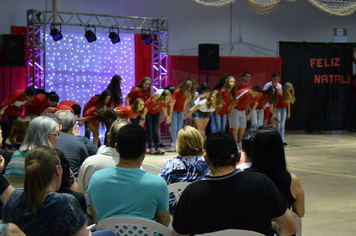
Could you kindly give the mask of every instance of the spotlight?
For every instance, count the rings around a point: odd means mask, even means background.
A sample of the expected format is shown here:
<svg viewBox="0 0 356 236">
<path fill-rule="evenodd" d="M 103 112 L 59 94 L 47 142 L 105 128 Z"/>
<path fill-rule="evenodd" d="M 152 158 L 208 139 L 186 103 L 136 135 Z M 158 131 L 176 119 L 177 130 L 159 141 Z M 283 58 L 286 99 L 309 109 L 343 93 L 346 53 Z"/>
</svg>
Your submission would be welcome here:
<svg viewBox="0 0 356 236">
<path fill-rule="evenodd" d="M 50 28 L 51 29 L 50 34 L 52 37 L 54 41 L 58 41 L 63 38 L 63 36 L 61 32 L 61 25 L 51 25 Z M 59 26 L 59 29 L 55 28 Z"/>
<path fill-rule="evenodd" d="M 151 34 L 151 30 L 142 30 L 141 33 L 142 34 L 141 38 L 144 44 L 147 45 L 151 44 L 152 42 Z"/>
<path fill-rule="evenodd" d="M 115 44 L 119 42 L 120 42 L 119 31 L 119 29 L 117 29 L 117 34 L 115 31 L 114 33 L 114 28 L 110 28 L 109 31 L 109 37 L 112 43 Z"/>
<path fill-rule="evenodd" d="M 85 36 L 86 38 L 89 43 L 93 42 L 97 40 L 96 33 L 96 28 L 94 27 L 85 27 Z M 88 29 L 93 28 L 94 28 L 94 32 L 91 30 Z"/>
</svg>

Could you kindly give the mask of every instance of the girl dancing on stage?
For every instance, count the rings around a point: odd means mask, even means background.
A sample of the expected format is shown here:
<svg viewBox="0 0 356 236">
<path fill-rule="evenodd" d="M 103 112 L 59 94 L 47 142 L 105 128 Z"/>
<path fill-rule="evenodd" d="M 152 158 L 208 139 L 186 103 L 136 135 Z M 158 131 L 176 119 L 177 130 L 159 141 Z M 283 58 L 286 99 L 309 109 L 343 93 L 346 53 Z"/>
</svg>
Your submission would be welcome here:
<svg viewBox="0 0 356 236">
<path fill-rule="evenodd" d="M 178 131 L 182 128 L 183 124 L 183 120 L 185 108 L 188 103 L 195 100 L 196 98 L 196 87 L 197 83 L 194 79 L 188 78 L 186 81 L 175 89 L 172 96 L 172 100 L 170 108 L 170 118 L 172 125 L 172 134 L 171 134 L 173 142 L 171 146 L 174 147 L 176 142 L 177 138 Z"/>
<path fill-rule="evenodd" d="M 109 102 L 112 96 L 111 97 L 111 93 L 109 90 L 105 90 L 99 95 L 94 95 L 84 106 L 83 112 L 83 116 L 85 116 L 86 112 L 90 109 L 94 107 L 106 107 Z M 86 121 L 85 124 L 85 138 L 86 136 L 89 140 L 90 138 L 90 127 L 89 129 Z M 83 122 L 79 122 L 79 126 L 83 126 Z"/>
<path fill-rule="evenodd" d="M 148 100 L 145 104 L 145 111 L 143 115 L 146 119 L 146 121 L 147 143 L 150 150 L 150 154 L 159 155 L 164 154 L 164 151 L 161 150 L 159 144 L 158 131 L 160 112 L 162 110 L 167 120 L 167 124 L 171 123 L 168 116 L 167 108 L 169 107 L 171 99 L 171 95 L 170 90 L 166 89 L 159 95 L 155 95 Z M 154 142 L 152 144 L 152 137 Z"/>
<path fill-rule="evenodd" d="M 119 115 L 120 118 L 129 119 L 131 119 L 131 121 L 140 115 L 142 115 L 144 114 L 145 106 L 144 100 L 140 98 L 137 98 L 133 104 L 129 106 L 126 105 L 122 105 L 115 108 L 115 113 Z M 142 127 L 144 120 L 145 122 L 145 117 L 143 116 L 140 122 L 139 123 Z"/>
<path fill-rule="evenodd" d="M 141 98 L 145 102 L 153 95 L 152 84 L 152 82 L 150 78 L 148 77 L 144 77 L 139 84 L 132 88 L 129 94 L 127 95 L 126 100 L 126 105 L 132 105 L 135 101 L 137 98 Z M 137 116 L 137 118 L 131 120 L 131 123 L 135 124 L 139 124 L 141 119 L 141 116 Z"/>
<path fill-rule="evenodd" d="M 87 121 L 88 125 L 88 127 L 93 133 L 93 144 L 97 147 L 98 147 L 99 141 L 99 132 L 100 122 L 101 122 L 103 126 L 104 124 L 107 130 L 108 130 L 113 122 L 117 117 L 117 116 L 114 110 L 110 108 L 96 107 L 90 107 L 92 108 L 88 109 L 82 118 L 78 118 L 77 121 Z"/>
<path fill-rule="evenodd" d="M 253 112 L 252 112 L 251 116 L 247 116 L 246 119 L 248 120 L 251 118 L 252 125 L 256 125 L 259 126 L 263 125 L 264 119 L 264 114 L 265 106 L 269 101 L 270 107 L 270 112 L 271 110 L 273 116 L 276 116 L 273 112 L 277 102 L 277 89 L 273 86 L 271 86 L 267 88 L 268 89 L 262 91 L 254 100 L 254 102 L 250 103 L 250 107 Z"/>
<path fill-rule="evenodd" d="M 221 108 L 215 111 L 212 115 L 212 123 L 214 123 L 215 124 L 211 126 L 214 127 L 214 131 L 212 128 L 212 132 L 219 131 L 225 131 L 226 125 L 227 113 L 233 109 L 234 107 L 236 96 L 236 84 L 235 79 L 233 76 L 229 76 L 225 81 L 225 85 L 224 86 L 220 91 L 221 96 L 223 100 L 223 103 Z"/>
<path fill-rule="evenodd" d="M 283 144 L 286 148 L 288 145 L 284 139 L 284 132 L 286 119 L 289 119 L 291 114 L 291 104 L 294 104 L 295 100 L 294 91 L 293 85 L 289 82 L 288 82 L 283 85 L 282 91 L 278 94 L 278 98 L 276 114 L 277 118 L 280 122 L 276 122 L 276 128 L 280 134 L 283 142 Z"/>
<path fill-rule="evenodd" d="M 221 108 L 222 104 L 222 98 L 220 93 L 216 90 L 206 94 L 201 95 L 195 102 L 195 104 L 189 111 L 189 112 L 184 115 L 184 119 L 185 118 L 191 114 L 193 114 L 193 118 L 197 126 L 198 131 L 203 135 L 205 135 L 205 129 L 209 121 L 210 115 L 217 109 Z"/>
</svg>

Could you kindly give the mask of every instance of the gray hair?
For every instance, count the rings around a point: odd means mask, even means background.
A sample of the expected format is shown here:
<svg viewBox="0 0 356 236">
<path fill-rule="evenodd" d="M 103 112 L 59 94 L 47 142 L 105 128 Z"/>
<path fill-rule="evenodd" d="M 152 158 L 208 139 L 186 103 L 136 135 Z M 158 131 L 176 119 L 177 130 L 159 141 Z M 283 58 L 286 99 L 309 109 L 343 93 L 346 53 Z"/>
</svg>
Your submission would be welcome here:
<svg viewBox="0 0 356 236">
<path fill-rule="evenodd" d="M 49 140 L 49 138 L 53 130 L 57 125 L 57 123 L 49 117 L 39 116 L 30 121 L 23 141 L 19 149 L 20 152 L 23 152 L 28 151 L 36 147 L 43 146 L 45 146 L 53 148 Z"/>
<path fill-rule="evenodd" d="M 75 118 L 72 112 L 68 110 L 60 110 L 55 113 L 58 117 L 62 126 L 62 132 L 67 132 L 72 128 L 75 121 Z"/>
</svg>

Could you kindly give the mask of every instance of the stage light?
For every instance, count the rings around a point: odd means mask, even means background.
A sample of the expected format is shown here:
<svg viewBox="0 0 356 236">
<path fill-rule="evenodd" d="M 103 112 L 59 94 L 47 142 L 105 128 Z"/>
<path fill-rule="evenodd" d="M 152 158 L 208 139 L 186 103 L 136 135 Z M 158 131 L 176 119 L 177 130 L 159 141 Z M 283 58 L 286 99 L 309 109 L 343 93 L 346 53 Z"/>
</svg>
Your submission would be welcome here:
<svg viewBox="0 0 356 236">
<path fill-rule="evenodd" d="M 114 28 L 110 28 L 109 31 L 109 37 L 112 43 L 115 44 L 119 42 L 120 42 L 119 31 L 119 29 L 117 29 L 117 34 L 115 31 L 114 33 Z"/>
<path fill-rule="evenodd" d="M 141 38 L 144 44 L 147 45 L 151 44 L 152 42 L 151 34 L 151 30 L 142 30 L 141 33 L 142 34 Z"/>
<path fill-rule="evenodd" d="M 85 27 L 85 37 L 89 43 L 93 42 L 97 40 L 96 33 L 96 27 Z M 88 29 L 93 28 L 94 28 L 94 32 L 91 30 Z"/>
<path fill-rule="evenodd" d="M 51 29 L 50 34 L 52 37 L 54 41 L 58 41 L 63 38 L 63 36 L 61 32 L 61 25 L 51 25 L 50 28 Z M 59 26 L 59 29 L 55 28 Z"/>
</svg>

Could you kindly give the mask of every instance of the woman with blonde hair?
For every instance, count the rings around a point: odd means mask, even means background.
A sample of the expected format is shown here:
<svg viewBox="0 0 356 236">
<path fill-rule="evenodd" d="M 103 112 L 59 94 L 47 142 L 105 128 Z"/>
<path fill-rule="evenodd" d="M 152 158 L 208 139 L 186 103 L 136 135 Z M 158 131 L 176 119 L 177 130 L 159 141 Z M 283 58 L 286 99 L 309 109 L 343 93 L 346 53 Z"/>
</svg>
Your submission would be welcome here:
<svg viewBox="0 0 356 236">
<path fill-rule="evenodd" d="M 166 153 L 160 149 L 160 145 L 158 135 L 158 128 L 159 124 L 160 112 L 162 109 L 168 125 L 170 122 L 168 115 L 167 108 L 169 107 L 171 99 L 171 95 L 170 90 L 166 89 L 159 95 L 155 95 L 150 98 L 145 104 L 145 108 L 144 113 L 142 117 L 146 121 L 147 143 L 150 150 L 150 154 L 161 155 Z M 153 142 L 151 141 L 153 137 Z"/>
<path fill-rule="evenodd" d="M 172 134 L 171 134 L 173 142 L 171 147 L 175 147 L 178 131 L 182 128 L 183 124 L 184 111 L 188 103 L 195 100 L 196 98 L 196 90 L 197 82 L 193 79 L 189 78 L 187 79 L 186 79 L 184 83 L 177 87 L 174 91 L 172 95 L 172 100 L 170 108 L 170 118 L 172 125 Z"/>
<path fill-rule="evenodd" d="M 168 185 L 173 183 L 182 182 L 193 182 L 202 179 L 206 175 L 210 174 L 210 170 L 207 165 L 203 156 L 204 150 L 204 140 L 202 136 L 198 130 L 190 126 L 184 126 L 178 133 L 177 141 L 176 145 L 178 156 L 168 160 L 160 172 L 159 175 L 164 178 L 164 179 Z M 177 204 L 173 194 L 169 197 L 170 214 L 173 215 Z"/>
<path fill-rule="evenodd" d="M 77 201 L 74 196 L 67 194 L 62 194 L 54 192 L 60 188 L 63 170 L 62 170 L 59 159 L 55 150 L 49 147 L 43 146 L 34 148 L 28 152 L 25 158 L 25 175 L 24 190 L 15 190 L 8 199 L 3 208 L 3 221 L 6 223 L 14 223 L 27 235 L 91 235 L 86 226 L 86 218 Z"/>
<path fill-rule="evenodd" d="M 295 100 L 294 90 L 293 85 L 289 82 L 288 82 L 283 85 L 282 90 L 282 91 L 278 93 L 278 99 L 276 107 L 277 108 L 276 113 L 276 117 L 279 122 L 276 122 L 276 128 L 280 134 L 283 142 L 283 144 L 286 148 L 288 145 L 284 139 L 284 135 L 285 125 L 286 119 L 289 119 L 291 115 L 291 104 L 294 104 Z"/>
<path fill-rule="evenodd" d="M 197 126 L 198 131 L 203 135 L 205 135 L 205 130 L 210 118 L 211 114 L 218 109 L 220 109 L 222 105 L 223 101 L 220 93 L 216 90 L 213 91 L 202 95 L 195 101 L 195 105 L 185 114 L 184 118 L 185 118 L 191 114 L 193 114 L 193 118 Z"/>
</svg>

